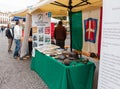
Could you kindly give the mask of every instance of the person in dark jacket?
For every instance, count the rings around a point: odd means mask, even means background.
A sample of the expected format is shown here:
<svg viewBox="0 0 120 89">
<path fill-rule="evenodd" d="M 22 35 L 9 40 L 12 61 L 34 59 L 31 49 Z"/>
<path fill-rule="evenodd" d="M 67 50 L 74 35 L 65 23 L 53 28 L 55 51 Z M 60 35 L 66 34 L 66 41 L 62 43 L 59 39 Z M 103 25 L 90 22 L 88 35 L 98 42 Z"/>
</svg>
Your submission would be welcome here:
<svg viewBox="0 0 120 89">
<path fill-rule="evenodd" d="M 4 29 L 3 25 L 1 28 L 2 34 L 4 30 Z"/>
<path fill-rule="evenodd" d="M 29 51 L 29 55 L 32 56 L 32 28 L 30 28 L 30 31 L 28 44 Z"/>
<path fill-rule="evenodd" d="M 8 52 L 12 52 L 11 47 L 12 47 L 13 37 L 13 29 L 10 28 L 10 24 L 7 25 L 6 35 L 8 39 Z"/>
<path fill-rule="evenodd" d="M 60 46 L 60 48 L 64 49 L 65 42 L 66 36 L 66 30 L 64 26 L 63 25 L 62 21 L 59 21 L 58 26 L 55 28 L 54 33 L 54 37 L 56 41 L 56 45 L 59 46 Z"/>
</svg>

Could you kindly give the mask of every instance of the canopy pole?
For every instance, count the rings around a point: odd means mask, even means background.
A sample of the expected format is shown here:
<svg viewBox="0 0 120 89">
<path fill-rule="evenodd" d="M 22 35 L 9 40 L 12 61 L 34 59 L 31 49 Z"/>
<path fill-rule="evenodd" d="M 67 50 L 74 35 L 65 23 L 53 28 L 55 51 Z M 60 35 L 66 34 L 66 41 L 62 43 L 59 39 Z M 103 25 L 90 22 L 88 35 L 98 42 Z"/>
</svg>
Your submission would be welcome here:
<svg viewBox="0 0 120 89">
<path fill-rule="evenodd" d="M 70 49 L 72 53 L 72 11 L 70 9 L 69 14 L 69 19 L 70 23 L 69 21 L 70 29 Z"/>
<path fill-rule="evenodd" d="M 72 4 L 72 0 L 69 0 L 69 8 L 68 6 L 69 10 L 69 19 L 70 23 L 69 21 L 70 29 L 70 49 L 72 53 L 72 7 L 73 9 Z"/>
</svg>

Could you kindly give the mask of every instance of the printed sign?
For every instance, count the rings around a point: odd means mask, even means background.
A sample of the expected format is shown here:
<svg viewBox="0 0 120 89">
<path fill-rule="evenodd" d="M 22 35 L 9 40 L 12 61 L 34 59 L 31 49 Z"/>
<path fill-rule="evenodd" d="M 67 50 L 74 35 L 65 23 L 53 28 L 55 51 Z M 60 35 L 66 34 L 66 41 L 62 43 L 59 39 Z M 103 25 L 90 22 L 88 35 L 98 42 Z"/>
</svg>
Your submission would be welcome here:
<svg viewBox="0 0 120 89">
<path fill-rule="evenodd" d="M 103 0 L 103 20 L 102 35 L 101 50 L 100 65 L 99 74 L 98 89 L 120 89 L 120 3 L 119 5 L 120 1 L 120 0 Z"/>
<path fill-rule="evenodd" d="M 45 44 L 51 44 L 51 13 L 49 12 L 45 12 L 43 13 L 33 14 L 32 16 L 32 20 L 33 34 L 33 47 L 37 47 Z"/>
</svg>

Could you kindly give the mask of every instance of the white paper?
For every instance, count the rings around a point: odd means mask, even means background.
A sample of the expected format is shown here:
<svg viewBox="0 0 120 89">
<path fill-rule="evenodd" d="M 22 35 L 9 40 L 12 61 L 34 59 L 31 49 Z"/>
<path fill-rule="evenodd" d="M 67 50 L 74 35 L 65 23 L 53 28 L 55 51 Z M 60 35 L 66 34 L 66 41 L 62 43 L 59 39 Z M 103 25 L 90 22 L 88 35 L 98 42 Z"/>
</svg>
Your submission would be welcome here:
<svg viewBox="0 0 120 89">
<path fill-rule="evenodd" d="M 102 31 L 101 54 L 100 61 L 99 78 L 98 85 L 98 89 L 120 89 L 120 0 L 103 0 L 103 18 Z"/>
<path fill-rule="evenodd" d="M 35 57 L 35 48 L 33 48 L 32 51 L 32 57 Z"/>
</svg>

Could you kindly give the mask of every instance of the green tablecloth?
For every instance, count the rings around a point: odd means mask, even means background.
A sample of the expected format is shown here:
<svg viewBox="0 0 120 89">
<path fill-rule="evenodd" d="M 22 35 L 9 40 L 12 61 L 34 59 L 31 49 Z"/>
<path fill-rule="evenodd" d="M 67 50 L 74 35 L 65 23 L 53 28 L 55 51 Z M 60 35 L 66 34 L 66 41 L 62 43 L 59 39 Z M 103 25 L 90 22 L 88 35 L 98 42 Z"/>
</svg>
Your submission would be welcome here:
<svg viewBox="0 0 120 89">
<path fill-rule="evenodd" d="M 88 64 L 79 63 L 75 65 L 67 66 L 66 66 L 57 60 L 49 56 L 47 56 L 44 54 L 43 54 L 36 50 L 35 53 L 35 57 L 32 57 L 31 64 L 31 69 L 35 71 L 43 80 L 47 85 L 49 88 L 50 89 L 93 89 L 93 82 L 95 66 L 94 63 L 90 62 L 86 63 Z"/>
</svg>

